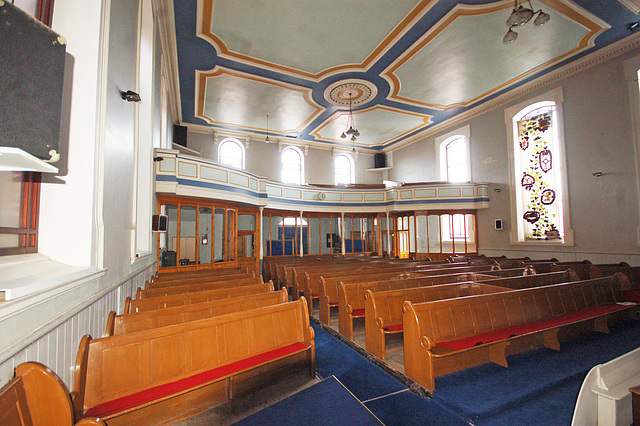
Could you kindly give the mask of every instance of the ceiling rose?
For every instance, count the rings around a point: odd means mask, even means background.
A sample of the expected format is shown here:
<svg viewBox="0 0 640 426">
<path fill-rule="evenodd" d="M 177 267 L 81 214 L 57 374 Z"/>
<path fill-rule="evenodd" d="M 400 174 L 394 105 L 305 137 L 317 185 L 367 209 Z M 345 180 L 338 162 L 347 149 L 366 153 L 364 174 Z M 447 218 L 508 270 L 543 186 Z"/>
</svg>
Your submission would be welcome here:
<svg viewBox="0 0 640 426">
<path fill-rule="evenodd" d="M 339 81 L 327 87 L 324 93 L 325 99 L 331 103 L 338 106 L 347 106 L 351 102 L 352 107 L 364 104 L 375 97 L 377 93 L 377 89 L 376 86 L 369 82 L 364 80 L 357 80 L 356 79 Z"/>
</svg>

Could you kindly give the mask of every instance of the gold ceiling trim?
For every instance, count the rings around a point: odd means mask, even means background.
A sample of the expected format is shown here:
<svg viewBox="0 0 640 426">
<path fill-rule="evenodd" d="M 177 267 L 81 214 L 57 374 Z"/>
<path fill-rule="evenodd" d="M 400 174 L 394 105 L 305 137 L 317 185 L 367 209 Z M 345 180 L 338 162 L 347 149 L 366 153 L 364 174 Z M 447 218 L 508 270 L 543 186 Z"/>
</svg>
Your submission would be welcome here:
<svg viewBox="0 0 640 426">
<path fill-rule="evenodd" d="M 238 61 L 242 63 L 263 68 L 267 68 L 290 75 L 316 81 L 320 81 L 328 76 L 339 73 L 365 71 L 371 66 L 385 53 L 423 16 L 436 4 L 438 0 L 421 0 L 360 64 L 346 64 L 330 67 L 316 74 L 253 57 L 230 50 L 223 41 L 211 31 L 215 0 L 202 0 L 202 7 L 198 7 L 199 13 L 197 35 L 212 44 L 220 56 Z"/>
<path fill-rule="evenodd" d="M 458 4 L 417 42 L 394 62 L 381 76 L 390 82 L 391 88 L 389 98 L 406 104 L 430 108 L 443 111 L 453 108 L 469 106 L 493 94 L 502 90 L 585 50 L 595 45 L 595 39 L 603 32 L 610 28 L 610 25 L 578 6 L 572 4 L 568 4 L 566 0 L 546 0 L 541 2 L 587 29 L 587 34 L 580 40 L 575 48 L 532 69 L 468 101 L 445 105 L 433 104 L 419 101 L 400 95 L 401 82 L 395 73 L 398 69 L 414 56 L 458 18 L 465 16 L 476 16 L 510 9 L 512 5 L 512 0 L 504 0 L 498 4 L 478 5 L 464 5 Z"/>
<path fill-rule="evenodd" d="M 432 123 L 433 116 L 400 109 L 384 105 L 375 105 L 352 113 L 355 115 L 362 114 L 376 110 L 382 110 L 395 113 L 422 118 L 422 122 L 421 124 L 393 137 L 375 145 L 385 145 L 399 139 Z M 329 119 L 324 121 L 321 125 L 309 133 L 319 140 L 341 143 L 346 145 L 349 140 L 335 138 L 321 137 L 320 132 L 335 122 L 341 117 L 349 114 L 349 111 L 337 110 Z M 370 148 L 370 145 L 355 142 L 351 142 L 356 146 L 366 148 Z"/>
<path fill-rule="evenodd" d="M 225 75 L 230 75 L 236 77 L 286 89 L 301 93 L 305 102 L 315 110 L 295 129 L 280 130 L 280 132 L 288 133 L 299 132 L 305 128 L 317 117 L 325 110 L 312 99 L 312 89 L 300 86 L 272 80 L 249 74 L 216 66 L 212 70 L 206 71 L 202 71 L 196 70 L 196 85 L 195 89 L 196 95 L 194 116 L 202 119 L 211 124 L 237 126 L 237 124 L 217 121 L 213 118 L 206 115 L 204 111 L 207 91 L 206 86 L 209 79 Z M 246 126 L 241 126 L 245 129 L 257 131 L 266 131 L 265 128 Z M 268 129 L 273 133 L 279 133 L 274 129 Z"/>
</svg>

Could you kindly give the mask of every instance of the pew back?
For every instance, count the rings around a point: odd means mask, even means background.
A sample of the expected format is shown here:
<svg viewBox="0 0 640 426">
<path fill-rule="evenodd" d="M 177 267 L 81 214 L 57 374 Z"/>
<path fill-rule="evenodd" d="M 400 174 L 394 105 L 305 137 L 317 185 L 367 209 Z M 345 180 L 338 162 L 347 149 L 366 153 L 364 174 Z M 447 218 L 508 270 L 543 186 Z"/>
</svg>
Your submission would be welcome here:
<svg viewBox="0 0 640 426">
<path fill-rule="evenodd" d="M 148 329 L 218 316 L 251 309 L 255 309 L 289 301 L 286 287 L 279 291 L 273 291 L 240 297 L 219 300 L 137 313 L 117 315 L 114 312 L 110 313 L 107 323 L 106 336 L 119 335 Z"/>
<path fill-rule="evenodd" d="M 214 290 L 177 294 L 145 299 L 134 299 L 126 298 L 124 313 L 132 313 L 185 305 L 248 295 L 273 291 L 273 286 L 270 281 L 269 283 L 245 286 L 223 288 Z"/>
<path fill-rule="evenodd" d="M 79 349 L 74 378 L 74 406 L 78 416 L 89 415 L 103 411 L 101 418 L 106 419 L 131 413 L 157 403 L 159 399 L 172 397 L 190 390 L 189 386 L 202 387 L 222 381 L 227 381 L 218 386 L 220 400 L 208 403 L 226 403 L 232 394 L 230 378 L 247 370 L 242 361 L 284 348 L 303 346 L 298 352 L 304 354 L 312 371 L 314 367 L 314 333 L 310 326 L 304 299 L 298 301 L 281 304 L 195 321 L 116 336 L 94 339 L 89 336 L 84 337 Z M 160 396 L 151 396 L 151 400 L 141 399 L 157 389 L 170 393 Z M 175 416 L 177 413 L 154 413 L 153 415 L 166 415 Z M 177 390 L 172 388 L 167 391 L 167 386 L 180 386 Z M 195 384 L 190 381 L 199 379 Z"/>
</svg>

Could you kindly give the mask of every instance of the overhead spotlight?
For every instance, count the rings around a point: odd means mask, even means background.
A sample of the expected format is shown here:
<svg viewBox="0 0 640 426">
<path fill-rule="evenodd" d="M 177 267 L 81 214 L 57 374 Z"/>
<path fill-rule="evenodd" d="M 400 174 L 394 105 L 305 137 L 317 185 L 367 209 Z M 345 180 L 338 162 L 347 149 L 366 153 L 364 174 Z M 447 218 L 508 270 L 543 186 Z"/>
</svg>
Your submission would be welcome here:
<svg viewBox="0 0 640 426">
<path fill-rule="evenodd" d="M 633 33 L 639 30 L 640 30 L 640 22 L 639 22 L 628 23 L 627 28 L 628 30 Z"/>
<path fill-rule="evenodd" d="M 121 90 L 121 95 L 122 99 L 127 101 L 130 102 L 140 102 L 141 100 L 140 95 L 137 93 L 130 90 L 129 90 L 125 92 Z"/>
</svg>

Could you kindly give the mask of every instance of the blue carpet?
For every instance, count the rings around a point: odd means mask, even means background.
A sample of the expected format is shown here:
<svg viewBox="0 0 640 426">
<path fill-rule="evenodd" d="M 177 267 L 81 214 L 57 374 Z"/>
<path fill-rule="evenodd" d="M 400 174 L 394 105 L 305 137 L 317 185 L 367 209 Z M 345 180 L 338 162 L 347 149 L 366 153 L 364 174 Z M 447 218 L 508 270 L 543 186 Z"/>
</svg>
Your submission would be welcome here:
<svg viewBox="0 0 640 426">
<path fill-rule="evenodd" d="M 334 376 L 341 382 L 359 399 L 386 425 L 408 425 L 412 424 L 429 425 L 468 425 L 468 423 L 456 416 L 448 409 L 432 399 L 419 397 L 408 390 L 406 386 L 378 367 L 370 363 L 364 357 L 312 322 L 315 333 L 316 353 L 316 366 L 318 374 L 322 377 Z"/>
<path fill-rule="evenodd" d="M 378 367 L 370 363 L 362 356 L 345 344 L 341 342 L 326 331 L 312 323 L 315 332 L 316 356 L 316 365 L 317 373 L 323 378 L 333 375 L 342 383 L 359 399 L 363 401 L 378 397 L 406 389 L 404 385 Z"/>
<path fill-rule="evenodd" d="M 562 342 L 560 352 L 542 348 L 507 357 L 509 368 L 504 368 L 495 364 L 486 364 L 437 378 L 434 399 L 462 417 L 478 424 L 511 424 L 516 418 L 521 425 L 526 418 L 537 424 L 570 424 L 577 395 L 585 376 L 592 367 L 628 352 L 640 346 L 640 322 L 631 321 L 612 328 L 609 335 L 593 332 L 569 341 Z M 551 423 L 540 420 L 546 417 Z"/>
<path fill-rule="evenodd" d="M 381 425 L 382 423 L 333 376 L 328 378 L 234 424 L 243 426 L 264 425 L 305 425 L 324 426 L 341 425 L 356 426 Z"/>
</svg>

